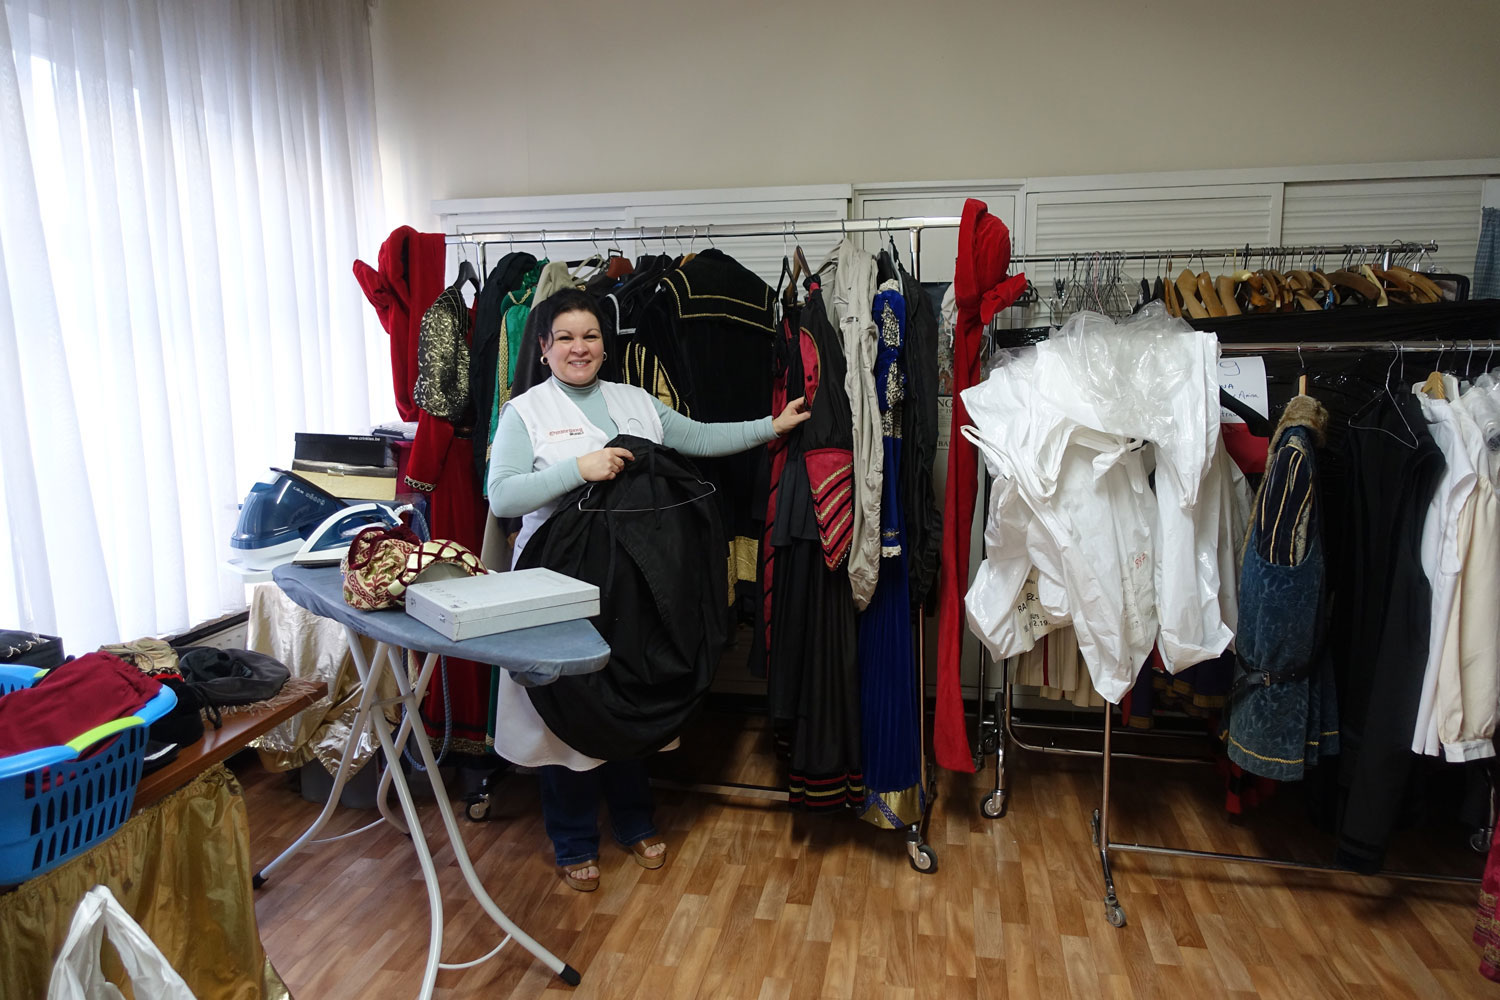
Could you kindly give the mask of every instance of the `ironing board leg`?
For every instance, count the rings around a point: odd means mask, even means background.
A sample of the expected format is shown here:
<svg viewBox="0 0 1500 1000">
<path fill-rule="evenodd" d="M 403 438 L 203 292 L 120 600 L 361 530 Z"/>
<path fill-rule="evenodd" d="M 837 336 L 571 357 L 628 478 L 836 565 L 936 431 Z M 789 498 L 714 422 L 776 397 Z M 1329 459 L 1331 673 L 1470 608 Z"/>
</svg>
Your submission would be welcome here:
<svg viewBox="0 0 1500 1000">
<path fill-rule="evenodd" d="M 431 922 L 428 955 L 418 1000 L 431 1000 L 441 960 L 444 916 L 443 907 L 437 876 L 411 793 L 398 765 L 388 769 L 411 834 L 410 838 L 418 858 L 427 892 Z M 399 761 L 390 726 L 383 712 L 372 712 L 369 720 L 381 747 L 390 762 Z M 372 686 L 372 671 L 351 631 L 351 646 L 363 680 L 367 686 Z M 395 670 L 399 690 L 410 707 L 410 687 L 400 670 Z M 378 645 L 374 662 L 378 665 L 383 655 L 389 659 L 389 651 L 383 643 Z"/>
<path fill-rule="evenodd" d="M 431 925 L 427 962 L 418 1000 L 431 1000 L 439 969 L 467 967 L 478 962 L 446 967 L 441 960 L 444 920 L 443 905 L 437 874 L 411 791 L 399 766 L 400 752 L 411 734 L 419 703 L 438 658 L 429 653 L 414 688 L 392 646 L 379 642 L 373 657 L 367 659 L 355 633 L 349 629 L 351 652 L 364 688 L 355 722 L 330 799 L 312 827 L 255 878 L 257 887 L 271 871 L 293 855 L 322 829 L 331 814 L 346 777 L 357 734 L 371 728 L 391 765 L 387 767 L 378 796 L 383 815 L 410 833 L 427 891 Z M 553 955 L 513 923 L 490 897 L 474 869 L 450 806 L 446 790 L 426 734 L 415 741 L 450 843 L 469 890 L 488 915 L 505 933 L 505 937 L 486 959 L 514 940 L 572 986 L 582 981 L 579 972 Z M 383 711 L 374 707 L 384 704 L 374 694 L 377 670 L 389 668 L 407 712 L 399 733 L 395 735 Z M 386 810 L 386 789 L 394 784 L 405 823 L 400 823 Z"/>
<path fill-rule="evenodd" d="M 387 761 L 387 765 L 382 774 L 376 798 L 377 805 L 383 817 L 404 834 L 411 834 L 404 820 L 390 809 L 388 793 L 391 785 L 391 770 L 393 765 L 399 767 L 401 754 L 413 729 L 413 713 L 407 712 L 404 717 L 394 741 L 397 757 Z M 415 703 L 420 704 L 439 658 L 437 654 L 428 653 L 413 692 Z M 393 674 L 401 674 L 402 666 L 393 647 L 382 644 L 383 653 Z"/>
<path fill-rule="evenodd" d="M 416 743 L 424 764 L 451 847 L 471 893 L 485 911 L 503 931 L 570 985 L 577 985 L 581 978 L 579 973 L 526 934 L 504 914 L 490 896 L 475 871 L 451 808 L 444 783 L 427 739 L 418 739 Z M 404 697 L 411 693 L 406 677 L 396 670 L 398 686 Z"/>
<path fill-rule="evenodd" d="M 372 706 L 376 699 L 374 686 L 368 682 L 367 670 L 360 667 L 356 658 L 356 666 L 360 673 L 363 689 L 359 703 L 331 790 L 321 812 L 308 829 L 279 856 L 260 870 L 252 879 L 253 888 L 260 888 L 275 870 L 297 853 L 318 835 L 326 825 L 339 801 L 341 793 L 352 772 L 351 761 L 358 742 L 358 736 L 364 732 L 372 714 Z M 351 634 L 351 649 L 359 648 Z"/>
</svg>

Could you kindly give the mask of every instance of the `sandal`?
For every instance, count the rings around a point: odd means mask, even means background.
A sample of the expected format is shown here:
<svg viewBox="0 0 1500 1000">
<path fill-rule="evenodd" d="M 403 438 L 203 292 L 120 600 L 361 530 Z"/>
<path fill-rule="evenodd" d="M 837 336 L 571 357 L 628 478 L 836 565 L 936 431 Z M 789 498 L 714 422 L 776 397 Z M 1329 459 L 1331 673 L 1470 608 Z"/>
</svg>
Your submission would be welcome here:
<svg viewBox="0 0 1500 1000">
<path fill-rule="evenodd" d="M 637 864 L 649 870 L 659 869 L 664 865 L 667 855 L 664 842 L 659 840 L 643 839 L 630 846 L 632 855 Z M 659 855 L 651 856 L 645 853 L 648 847 L 657 844 L 662 844 L 663 850 Z"/>
<path fill-rule="evenodd" d="M 578 877 L 577 873 L 592 867 L 598 869 L 598 859 L 589 859 L 573 865 L 556 865 L 558 874 L 569 887 L 579 892 L 592 892 L 598 889 L 600 879 L 598 875 L 592 878 L 584 878 Z"/>
</svg>

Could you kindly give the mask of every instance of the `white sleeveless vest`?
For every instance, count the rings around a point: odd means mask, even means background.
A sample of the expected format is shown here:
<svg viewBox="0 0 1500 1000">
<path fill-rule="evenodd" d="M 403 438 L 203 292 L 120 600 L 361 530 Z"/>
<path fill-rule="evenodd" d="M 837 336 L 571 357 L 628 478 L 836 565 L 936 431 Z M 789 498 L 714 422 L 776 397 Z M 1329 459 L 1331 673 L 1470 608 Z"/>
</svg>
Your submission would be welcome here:
<svg viewBox="0 0 1500 1000">
<path fill-rule="evenodd" d="M 551 378 L 509 401 L 507 405 L 516 409 L 528 431 L 534 456 L 533 471 L 540 471 L 559 462 L 573 460 L 604 447 L 612 438 L 591 422 L 566 391 Z M 606 406 L 620 433 L 641 437 L 661 445 L 663 437 L 662 425 L 650 395 L 637 387 L 600 380 L 598 387 L 605 397 Z M 554 511 L 557 505 L 552 502 L 524 516 L 514 549 L 512 566 L 529 539 Z"/>
<path fill-rule="evenodd" d="M 565 390 L 551 378 L 506 403 L 517 410 L 530 436 L 534 456 L 533 471 L 539 471 L 558 462 L 569 461 L 604 447 L 611 438 L 589 420 Z M 496 689 L 495 751 L 506 759 L 524 766 L 562 765 L 576 771 L 588 770 L 604 762 L 580 753 L 556 736 L 536 712 L 526 691 L 502 669 Z M 637 387 L 601 381 L 598 388 L 604 393 L 607 409 L 621 434 L 630 434 L 662 444 L 663 430 L 651 396 Z M 514 549 L 513 564 L 532 535 L 557 507 L 555 502 L 524 516 Z"/>
</svg>

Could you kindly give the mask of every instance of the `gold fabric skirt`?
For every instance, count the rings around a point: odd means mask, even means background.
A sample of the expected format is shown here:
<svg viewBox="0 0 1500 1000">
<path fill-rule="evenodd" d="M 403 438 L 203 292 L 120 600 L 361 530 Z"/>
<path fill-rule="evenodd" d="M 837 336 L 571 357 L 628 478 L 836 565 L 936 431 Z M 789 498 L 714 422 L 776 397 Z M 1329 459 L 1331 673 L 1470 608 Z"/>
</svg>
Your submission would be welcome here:
<svg viewBox="0 0 1500 1000">
<path fill-rule="evenodd" d="M 199 1000 L 289 1000 L 289 994 L 264 954 L 255 917 L 247 813 L 239 782 L 220 765 L 130 819 L 108 839 L 56 869 L 0 896 L 0 941 L 4 941 L 4 959 L 0 963 L 0 998 L 45 998 L 54 957 L 64 943 L 77 902 L 94 886 L 104 884 L 142 927 Z M 103 971 L 130 999 L 133 995 L 113 947 L 104 948 Z"/>
</svg>

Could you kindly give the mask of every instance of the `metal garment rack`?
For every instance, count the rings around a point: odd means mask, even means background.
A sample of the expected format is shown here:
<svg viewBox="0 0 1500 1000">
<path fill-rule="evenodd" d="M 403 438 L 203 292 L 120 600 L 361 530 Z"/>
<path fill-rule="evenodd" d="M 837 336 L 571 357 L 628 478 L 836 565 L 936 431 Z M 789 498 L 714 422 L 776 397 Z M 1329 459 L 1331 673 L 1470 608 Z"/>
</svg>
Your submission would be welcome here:
<svg viewBox="0 0 1500 1000">
<path fill-rule="evenodd" d="M 1105 892 L 1104 901 L 1106 919 L 1115 927 L 1125 926 L 1125 914 L 1115 890 L 1109 855 L 1113 851 L 1213 860 L 1311 872 L 1367 875 L 1347 867 L 1333 864 L 1188 849 L 1163 845 L 1110 840 L 1110 800 L 1112 780 L 1112 749 L 1113 707 L 1106 705 L 1103 729 L 1101 806 L 1093 813 L 1091 821 L 1094 845 L 1098 848 Z M 1500 344 L 1492 340 L 1481 343 L 1443 340 L 1418 342 L 1378 341 L 1334 343 L 1277 343 L 1223 345 L 1237 354 L 1302 352 L 1307 353 L 1392 351 L 1397 357 L 1408 354 L 1438 354 L 1465 349 L 1494 351 Z M 1451 884 L 1481 884 L 1481 877 L 1382 869 L 1366 876 Z M 1494 809 L 1492 784 L 1492 818 Z"/>
<path fill-rule="evenodd" d="M 605 237 L 613 241 L 673 241 L 680 244 L 685 234 L 692 244 L 703 238 L 711 247 L 717 239 L 782 237 L 789 241 L 801 236 L 864 233 L 907 233 L 913 277 L 920 283 L 921 234 L 924 230 L 957 228 L 962 221 L 958 216 L 860 219 L 831 222 L 781 222 L 744 224 L 643 227 L 593 227 L 586 229 L 537 229 L 450 234 L 445 238 L 448 245 L 477 245 L 484 277 L 488 276 L 488 247 L 498 244 L 545 244 L 549 242 L 597 242 Z M 904 828 L 909 866 L 927 875 L 938 870 L 937 855 L 925 839 L 936 795 L 936 783 L 926 747 L 925 698 L 925 617 L 917 614 L 915 633 L 918 693 L 919 748 L 923 806 L 921 817 Z M 693 792 L 786 801 L 790 798 L 783 786 L 722 782 L 677 786 Z"/>
<path fill-rule="evenodd" d="M 1253 246 L 1249 244 L 1227 248 L 1165 250 L 1159 249 L 1112 251 L 1034 253 L 1011 256 L 1012 263 L 1056 263 L 1082 261 L 1091 258 L 1107 261 L 1204 260 L 1208 258 L 1241 260 L 1264 259 L 1349 257 L 1378 255 L 1386 259 L 1397 256 L 1435 253 L 1439 248 L 1436 242 L 1393 241 L 1382 243 L 1317 244 L 1296 246 Z"/>
<path fill-rule="evenodd" d="M 545 244 L 549 242 L 596 242 L 607 237 L 613 241 L 672 241 L 680 244 L 685 234 L 691 244 L 702 238 L 711 246 L 716 239 L 781 237 L 788 240 L 801 236 L 859 233 L 908 233 L 913 275 L 920 281 L 920 257 L 921 235 L 924 229 L 958 228 L 961 217 L 941 216 L 937 217 L 899 217 L 821 222 L 799 222 L 792 220 L 765 223 L 686 225 L 647 227 L 593 227 L 586 229 L 532 229 L 449 234 L 445 242 L 449 245 L 469 244 L 479 246 L 482 272 L 488 273 L 488 247 L 500 244 Z"/>
<path fill-rule="evenodd" d="M 1003 663 L 1001 686 L 996 696 L 993 721 L 981 720 L 980 754 L 994 751 L 996 758 L 995 790 L 980 801 L 981 813 L 991 819 L 1004 816 L 1007 806 L 1005 755 L 1007 740 L 1021 749 L 1045 753 L 1102 758 L 1101 803 L 1091 816 L 1093 842 L 1098 851 L 1103 882 L 1105 917 L 1116 928 L 1127 922 L 1113 881 L 1110 854 L 1114 851 L 1260 865 L 1282 869 L 1341 874 L 1365 874 L 1340 865 L 1182 848 L 1169 845 L 1112 840 L 1110 834 L 1110 806 L 1114 758 L 1173 763 L 1210 763 L 1211 757 L 1115 752 L 1113 746 L 1114 706 L 1105 705 L 1103 727 L 1017 723 L 1013 711 L 1013 692 L 1009 665 Z M 1390 352 L 1393 356 L 1497 351 L 1500 341 L 1433 340 L 1412 342 L 1390 341 L 1300 342 L 1289 341 L 1223 344 L 1225 354 L 1300 354 Z M 1029 744 L 1016 737 L 1015 729 L 1059 733 L 1103 735 L 1102 750 Z M 1406 880 L 1454 884 L 1480 884 L 1480 877 L 1382 869 L 1372 876 Z M 1189 733 L 1152 734 L 1153 740 L 1191 738 Z M 1492 779 L 1490 823 L 1495 823 L 1494 783 Z M 980 696 L 983 704 L 985 658 L 982 664 Z"/>
</svg>

